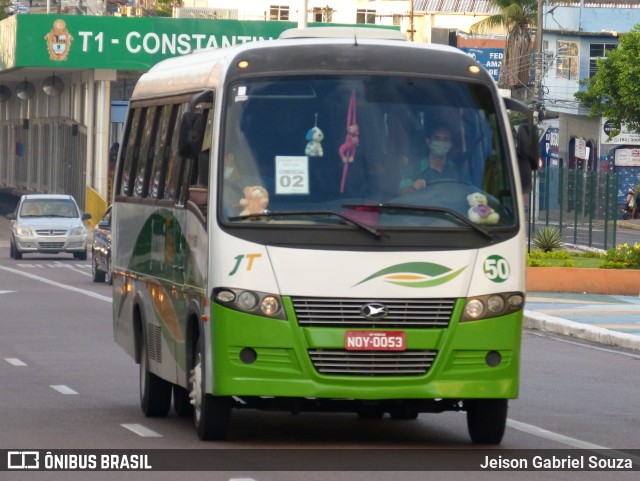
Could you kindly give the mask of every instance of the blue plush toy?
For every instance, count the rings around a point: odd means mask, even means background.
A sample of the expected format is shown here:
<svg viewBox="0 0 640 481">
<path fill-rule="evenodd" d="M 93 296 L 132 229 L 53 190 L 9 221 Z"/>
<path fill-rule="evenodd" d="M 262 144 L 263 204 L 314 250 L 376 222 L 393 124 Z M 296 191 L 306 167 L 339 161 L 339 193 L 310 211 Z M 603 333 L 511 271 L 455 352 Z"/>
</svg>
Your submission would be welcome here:
<svg viewBox="0 0 640 481">
<path fill-rule="evenodd" d="M 308 142 L 305 149 L 305 155 L 312 157 L 323 157 L 323 151 L 321 142 L 324 138 L 324 134 L 319 127 L 315 126 L 307 132 L 306 139 Z"/>
</svg>

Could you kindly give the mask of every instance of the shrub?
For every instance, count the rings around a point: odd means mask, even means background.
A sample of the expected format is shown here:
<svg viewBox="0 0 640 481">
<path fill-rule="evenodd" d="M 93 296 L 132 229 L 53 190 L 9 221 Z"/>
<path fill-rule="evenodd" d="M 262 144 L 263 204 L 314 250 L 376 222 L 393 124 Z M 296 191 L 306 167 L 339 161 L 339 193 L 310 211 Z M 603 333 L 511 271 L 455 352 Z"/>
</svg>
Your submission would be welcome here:
<svg viewBox="0 0 640 481">
<path fill-rule="evenodd" d="M 624 243 L 612 248 L 608 249 L 605 258 L 605 262 L 600 266 L 601 268 L 618 269 L 640 269 L 640 243 L 636 243 L 632 246 L 626 243 Z"/>
<path fill-rule="evenodd" d="M 544 252 L 550 252 L 560 248 L 564 243 L 562 234 L 558 228 L 553 226 L 545 226 L 537 230 L 534 234 L 531 240 L 534 246 Z"/>
</svg>

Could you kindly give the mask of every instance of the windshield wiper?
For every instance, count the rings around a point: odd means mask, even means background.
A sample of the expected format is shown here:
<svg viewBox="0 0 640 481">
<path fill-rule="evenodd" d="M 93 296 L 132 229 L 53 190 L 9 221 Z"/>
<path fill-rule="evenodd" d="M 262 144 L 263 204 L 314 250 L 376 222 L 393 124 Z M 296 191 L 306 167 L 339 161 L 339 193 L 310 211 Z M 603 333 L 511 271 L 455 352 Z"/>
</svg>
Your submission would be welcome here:
<svg viewBox="0 0 640 481">
<path fill-rule="evenodd" d="M 448 214 L 473 229 L 487 238 L 491 240 L 495 237 L 492 234 L 482 227 L 476 224 L 455 210 L 443 207 L 433 206 L 419 206 L 407 204 L 390 204 L 380 203 L 378 204 L 343 204 L 342 208 L 350 208 L 365 207 L 383 209 L 412 211 L 417 212 L 431 212 Z"/>
<path fill-rule="evenodd" d="M 229 221 L 233 221 L 251 219 L 257 219 L 263 217 L 281 217 L 304 216 L 334 216 L 342 219 L 353 225 L 354 225 L 376 237 L 377 238 L 381 238 L 381 233 L 377 230 L 346 215 L 338 212 L 329 210 L 323 211 L 318 210 L 308 211 L 269 211 L 267 210 L 263 212 L 232 217 L 228 218 Z"/>
</svg>

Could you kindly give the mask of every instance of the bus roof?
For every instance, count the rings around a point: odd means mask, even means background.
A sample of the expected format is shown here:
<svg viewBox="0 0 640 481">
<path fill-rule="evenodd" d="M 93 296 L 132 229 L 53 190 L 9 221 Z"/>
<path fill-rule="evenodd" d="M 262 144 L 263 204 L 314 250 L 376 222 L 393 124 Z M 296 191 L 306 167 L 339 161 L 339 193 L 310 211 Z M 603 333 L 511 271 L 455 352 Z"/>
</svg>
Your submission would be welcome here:
<svg viewBox="0 0 640 481">
<path fill-rule="evenodd" d="M 242 70 L 237 67 L 238 60 L 251 60 L 250 65 L 259 65 L 259 72 L 267 74 L 281 74 L 285 72 L 328 73 L 339 71 L 372 74 L 379 72 L 443 75 L 485 81 L 494 80 L 481 68 L 482 74 L 471 76 L 467 68 L 472 65 L 480 66 L 476 60 L 458 49 L 449 46 L 399 41 L 398 31 L 387 29 L 396 39 L 360 36 L 358 32 L 372 30 L 378 32 L 384 29 L 346 28 L 336 32 L 336 36 L 307 37 L 300 29 L 293 29 L 292 37 L 284 39 L 255 41 L 226 48 L 205 49 L 159 62 L 140 78 L 131 97 L 131 101 L 167 96 L 193 93 L 208 89 L 216 89 L 226 73 L 232 71 L 237 75 L 251 75 L 251 69 Z M 326 27 L 306 30 L 336 30 Z"/>
<path fill-rule="evenodd" d="M 280 34 L 279 39 L 286 39 L 313 38 L 328 38 L 371 39 L 382 39 L 407 41 L 406 35 L 398 30 L 386 28 L 362 27 L 315 27 L 313 28 L 298 28 L 286 30 Z"/>
</svg>

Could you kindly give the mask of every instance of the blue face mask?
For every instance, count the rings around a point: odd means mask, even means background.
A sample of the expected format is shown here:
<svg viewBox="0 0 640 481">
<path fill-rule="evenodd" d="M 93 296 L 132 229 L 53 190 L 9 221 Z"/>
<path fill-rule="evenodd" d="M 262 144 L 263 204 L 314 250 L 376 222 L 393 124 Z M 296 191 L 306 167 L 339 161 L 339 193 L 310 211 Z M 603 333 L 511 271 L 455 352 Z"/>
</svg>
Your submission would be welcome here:
<svg viewBox="0 0 640 481">
<path fill-rule="evenodd" d="M 234 171 L 234 167 L 226 167 L 224 171 L 224 179 L 228 179 L 232 176 Z"/>
</svg>

